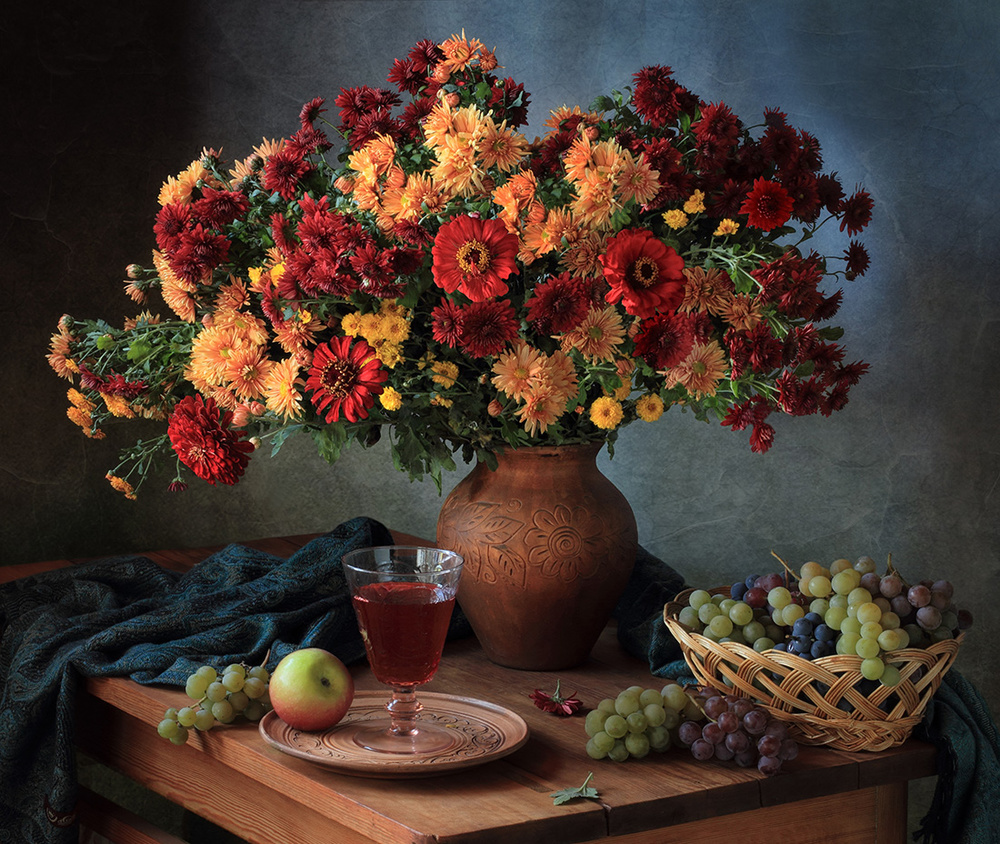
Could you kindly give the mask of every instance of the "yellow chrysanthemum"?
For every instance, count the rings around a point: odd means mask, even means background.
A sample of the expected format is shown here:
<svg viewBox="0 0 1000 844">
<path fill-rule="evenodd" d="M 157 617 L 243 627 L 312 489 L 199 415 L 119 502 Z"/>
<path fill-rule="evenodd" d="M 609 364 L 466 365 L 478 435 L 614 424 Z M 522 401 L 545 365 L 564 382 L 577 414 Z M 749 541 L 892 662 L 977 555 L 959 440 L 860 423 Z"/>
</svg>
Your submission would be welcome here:
<svg viewBox="0 0 1000 844">
<path fill-rule="evenodd" d="M 397 390 L 390 386 L 383 389 L 379 396 L 379 400 L 385 410 L 392 412 L 400 409 L 402 402 L 402 396 Z"/>
<path fill-rule="evenodd" d="M 722 236 L 734 234 L 739 230 L 739 223 L 729 218 L 725 218 L 721 222 L 713 234 L 716 236 Z"/>
<path fill-rule="evenodd" d="M 381 340 L 375 344 L 376 356 L 385 368 L 394 369 L 398 364 L 402 363 L 403 359 L 400 345 L 389 340 Z"/>
<path fill-rule="evenodd" d="M 657 394 L 646 394 L 639 399 L 636 403 L 636 412 L 639 418 L 647 422 L 654 422 L 660 418 L 664 412 L 665 408 L 663 399 Z"/>
<path fill-rule="evenodd" d="M 689 221 L 689 217 L 685 212 L 679 209 L 672 209 L 662 214 L 663 221 L 672 229 L 677 230 L 686 226 Z"/>
<path fill-rule="evenodd" d="M 113 415 L 120 418 L 135 418 L 136 415 L 126 400 L 120 396 L 111 393 L 101 392 L 100 394 L 109 412 Z"/>
<path fill-rule="evenodd" d="M 603 396 L 596 399 L 590 407 L 589 418 L 594 425 L 604 430 L 611 430 L 618 426 L 622 420 L 624 415 L 621 403 L 611 396 Z"/>
<path fill-rule="evenodd" d="M 443 386 L 445 389 L 449 389 L 456 383 L 459 372 L 458 366 L 454 363 L 449 361 L 436 361 L 432 366 L 432 381 Z"/>
<path fill-rule="evenodd" d="M 124 494 L 127 499 L 132 500 L 136 500 L 136 496 L 132 485 L 124 479 L 114 475 L 108 471 L 106 478 L 115 490 Z"/>
<path fill-rule="evenodd" d="M 705 205 L 704 201 L 705 195 L 703 191 L 696 189 L 684 204 L 682 209 L 689 214 L 697 214 L 705 211 Z"/>
<path fill-rule="evenodd" d="M 79 391 L 75 388 L 70 388 L 67 393 L 67 397 L 71 404 L 83 412 L 89 414 L 95 409 L 96 405 Z"/>
</svg>

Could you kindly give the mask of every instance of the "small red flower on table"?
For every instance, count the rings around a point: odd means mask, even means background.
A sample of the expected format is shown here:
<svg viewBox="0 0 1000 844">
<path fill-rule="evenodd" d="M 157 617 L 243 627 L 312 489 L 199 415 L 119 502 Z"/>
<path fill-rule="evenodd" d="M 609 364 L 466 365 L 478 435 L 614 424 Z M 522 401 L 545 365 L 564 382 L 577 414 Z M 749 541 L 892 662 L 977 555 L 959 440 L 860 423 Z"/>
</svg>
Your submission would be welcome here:
<svg viewBox="0 0 1000 844">
<path fill-rule="evenodd" d="M 558 680 L 554 694 L 549 694 L 536 689 L 529 695 L 536 706 L 543 711 L 552 713 L 562 717 L 570 716 L 576 713 L 582 706 L 582 702 L 571 694 L 563 697 L 560 692 L 560 683 Z"/>
</svg>

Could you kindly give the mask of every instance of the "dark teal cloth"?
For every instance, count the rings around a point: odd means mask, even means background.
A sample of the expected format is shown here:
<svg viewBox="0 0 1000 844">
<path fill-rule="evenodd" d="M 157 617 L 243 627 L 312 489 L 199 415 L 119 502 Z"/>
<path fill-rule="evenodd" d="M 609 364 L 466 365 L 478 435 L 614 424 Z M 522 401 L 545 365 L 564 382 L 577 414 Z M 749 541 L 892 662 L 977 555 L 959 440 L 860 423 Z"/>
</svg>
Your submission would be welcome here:
<svg viewBox="0 0 1000 844">
<path fill-rule="evenodd" d="M 346 522 L 285 559 L 237 545 L 230 545 L 179 576 L 142 557 L 121 557 L 44 573 L 0 586 L 0 675 L 3 685 L 0 700 L 0 841 L 4 844 L 68 844 L 77 840 L 74 812 L 77 790 L 74 748 L 73 698 L 83 677 L 129 677 L 141 683 L 184 684 L 188 674 L 200 664 L 222 665 L 243 660 L 258 664 L 271 649 L 270 666 L 293 648 L 316 645 L 330 649 L 348 663 L 362 658 L 364 653 L 340 566 L 341 556 L 351 549 L 393 542 L 388 529 L 373 520 L 361 518 Z M 463 633 L 460 614 L 453 624 L 453 633 Z"/>
</svg>

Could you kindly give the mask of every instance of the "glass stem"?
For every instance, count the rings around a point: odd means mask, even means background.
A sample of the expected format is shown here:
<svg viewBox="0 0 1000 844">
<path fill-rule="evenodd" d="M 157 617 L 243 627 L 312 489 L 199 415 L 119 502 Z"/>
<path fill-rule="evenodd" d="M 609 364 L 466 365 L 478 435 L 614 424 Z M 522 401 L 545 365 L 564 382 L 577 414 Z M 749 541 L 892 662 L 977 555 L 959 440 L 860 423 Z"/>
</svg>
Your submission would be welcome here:
<svg viewBox="0 0 1000 844">
<path fill-rule="evenodd" d="M 399 736 L 414 736 L 417 732 L 416 719 L 423 706 L 417 700 L 414 686 L 394 686 L 391 700 L 386 706 L 391 718 L 390 732 Z"/>
</svg>

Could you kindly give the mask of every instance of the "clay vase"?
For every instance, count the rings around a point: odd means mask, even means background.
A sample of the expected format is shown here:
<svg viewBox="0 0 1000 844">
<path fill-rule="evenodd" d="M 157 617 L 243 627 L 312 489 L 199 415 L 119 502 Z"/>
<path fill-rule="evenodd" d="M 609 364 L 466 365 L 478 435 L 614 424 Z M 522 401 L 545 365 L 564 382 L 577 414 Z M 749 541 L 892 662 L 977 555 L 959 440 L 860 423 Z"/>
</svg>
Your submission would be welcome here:
<svg viewBox="0 0 1000 844">
<path fill-rule="evenodd" d="M 637 545 L 636 519 L 625 497 L 596 466 L 599 444 L 515 449 L 499 455 L 496 471 L 481 462 L 446 497 L 437 525 L 437 546 L 457 551 L 466 559 L 457 597 L 488 659 L 503 666 L 532 670 L 556 670 L 582 664 L 605 627 L 634 567 Z"/>
</svg>

